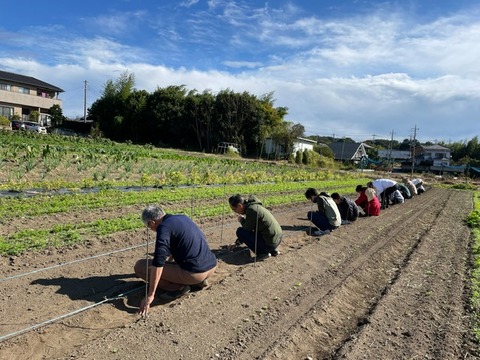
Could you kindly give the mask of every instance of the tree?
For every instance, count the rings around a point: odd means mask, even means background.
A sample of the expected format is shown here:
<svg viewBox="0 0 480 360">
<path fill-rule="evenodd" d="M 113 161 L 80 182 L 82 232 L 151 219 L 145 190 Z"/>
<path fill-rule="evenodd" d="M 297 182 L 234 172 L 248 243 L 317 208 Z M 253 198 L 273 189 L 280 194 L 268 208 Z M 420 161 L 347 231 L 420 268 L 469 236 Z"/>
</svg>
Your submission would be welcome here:
<svg viewBox="0 0 480 360">
<path fill-rule="evenodd" d="M 53 127 L 57 127 L 57 126 L 62 124 L 65 119 L 62 109 L 59 104 L 56 104 L 49 108 L 49 113 L 51 120 L 51 124 Z"/>
<path fill-rule="evenodd" d="M 127 100 L 134 90 L 135 80 L 134 75 L 125 71 L 116 81 L 108 80 L 105 84 L 102 96 L 93 103 L 89 110 L 89 117 L 93 119 L 105 136 L 114 140 L 126 140 L 125 135 L 125 127 L 126 123 L 124 121 L 128 105 Z"/>
<path fill-rule="evenodd" d="M 40 114 L 38 111 L 31 111 L 29 115 L 29 120 L 31 121 L 38 122 L 38 121 Z"/>
</svg>

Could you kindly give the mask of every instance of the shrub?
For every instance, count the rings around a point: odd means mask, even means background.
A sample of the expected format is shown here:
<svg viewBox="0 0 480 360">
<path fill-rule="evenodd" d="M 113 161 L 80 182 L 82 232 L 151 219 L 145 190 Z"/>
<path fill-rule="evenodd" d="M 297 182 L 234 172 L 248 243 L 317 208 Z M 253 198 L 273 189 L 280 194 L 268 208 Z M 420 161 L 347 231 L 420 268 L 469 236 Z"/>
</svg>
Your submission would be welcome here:
<svg viewBox="0 0 480 360">
<path fill-rule="evenodd" d="M 295 159 L 295 163 L 298 164 L 302 164 L 303 154 L 301 150 L 299 150 L 296 152 Z"/>
<path fill-rule="evenodd" d="M 0 126 L 5 127 L 9 127 L 10 125 L 10 120 L 8 119 L 4 116 L 0 116 Z"/>
</svg>

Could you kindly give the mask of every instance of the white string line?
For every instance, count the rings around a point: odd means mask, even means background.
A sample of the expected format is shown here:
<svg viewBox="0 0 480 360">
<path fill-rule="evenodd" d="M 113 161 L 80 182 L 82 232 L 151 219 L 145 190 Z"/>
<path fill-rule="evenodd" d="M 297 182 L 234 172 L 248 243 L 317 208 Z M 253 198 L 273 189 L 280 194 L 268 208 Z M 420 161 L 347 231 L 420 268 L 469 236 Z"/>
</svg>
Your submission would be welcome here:
<svg viewBox="0 0 480 360">
<path fill-rule="evenodd" d="M 131 293 L 144 289 L 148 286 L 148 281 L 145 286 L 139 287 L 125 292 L 113 297 L 109 298 L 105 298 L 104 300 L 76 310 L 74 311 L 46 321 L 34 325 L 2 336 L 0 338 L 0 342 L 2 342 L 13 337 L 18 336 L 25 333 L 39 328 L 53 323 L 55 322 L 74 315 L 100 305 L 106 302 L 116 300 L 126 296 Z M 287 234 L 283 237 L 288 237 L 291 236 Z M 240 251 L 241 252 L 247 250 L 247 248 Z M 62 266 L 60 264 L 55 267 Z M 143 244 L 139 246 L 144 246 Z M 306 229 L 307 227 L 303 228 Z M 147 255 L 148 257 L 148 250 Z M 147 275 L 148 277 L 148 270 Z"/>
<path fill-rule="evenodd" d="M 146 231 L 146 270 L 145 289 L 145 301 L 147 301 L 149 285 L 149 261 L 148 263 L 149 257 L 149 242 L 150 238 L 149 233 L 149 229 L 147 226 Z M 145 310 L 144 317 L 147 318 L 147 313 Z"/>
<path fill-rule="evenodd" d="M 0 336 L 0 342 L 2 342 L 13 337 L 18 336 L 25 333 L 39 328 L 53 323 L 66 318 L 72 316 L 100 305 L 104 303 L 122 298 L 129 294 L 143 289 L 143 285 L 142 287 L 136 288 L 120 294 L 103 300 L 76 310 L 48 320 L 20 330 L 4 335 Z"/>
<path fill-rule="evenodd" d="M 105 253 L 99 254 L 84 258 L 58 264 L 54 265 L 44 268 L 38 269 L 24 273 L 14 275 L 3 278 L 0 278 L 0 283 L 5 281 L 14 279 L 50 270 L 57 268 L 74 264 L 114 254 L 131 250 L 141 247 L 145 246 L 145 242 L 141 244 L 136 245 L 129 247 L 120 249 Z M 220 227 L 224 227 L 223 223 L 220 225 L 211 226 L 205 229 L 205 231 L 210 229 L 214 229 Z M 290 212 L 286 210 L 281 212 L 277 212 L 277 214 L 282 214 Z"/>
<path fill-rule="evenodd" d="M 10 276 L 9 277 L 1 278 L 0 282 L 2 282 L 13 279 L 49 270 L 64 266 L 82 262 L 93 259 L 105 256 L 108 256 L 113 254 L 130 250 L 145 246 L 145 244 L 140 244 L 129 247 L 105 253 L 94 255 L 90 257 L 74 260 L 67 262 L 54 265 L 44 268 L 38 269 L 28 272 Z"/>
<path fill-rule="evenodd" d="M 255 235 L 255 246 L 254 244 L 255 252 L 254 264 L 256 267 L 256 261 L 258 256 L 257 249 L 258 231 L 258 222 L 259 212 L 257 209 L 256 218 Z"/>
</svg>

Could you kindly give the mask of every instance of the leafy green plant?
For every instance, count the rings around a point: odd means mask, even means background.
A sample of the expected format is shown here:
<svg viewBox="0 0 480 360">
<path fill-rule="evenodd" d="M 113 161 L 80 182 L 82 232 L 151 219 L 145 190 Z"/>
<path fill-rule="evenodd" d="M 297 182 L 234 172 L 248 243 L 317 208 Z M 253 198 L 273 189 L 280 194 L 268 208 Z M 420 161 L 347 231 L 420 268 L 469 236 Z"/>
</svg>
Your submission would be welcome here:
<svg viewBox="0 0 480 360">
<path fill-rule="evenodd" d="M 476 192 L 474 196 L 474 205 L 475 209 L 470 213 L 466 221 L 469 226 L 472 227 L 473 244 L 472 249 L 473 263 L 473 267 L 471 275 L 471 283 L 472 291 L 471 300 L 474 316 L 474 332 L 478 342 L 480 343 L 480 193 Z"/>
</svg>

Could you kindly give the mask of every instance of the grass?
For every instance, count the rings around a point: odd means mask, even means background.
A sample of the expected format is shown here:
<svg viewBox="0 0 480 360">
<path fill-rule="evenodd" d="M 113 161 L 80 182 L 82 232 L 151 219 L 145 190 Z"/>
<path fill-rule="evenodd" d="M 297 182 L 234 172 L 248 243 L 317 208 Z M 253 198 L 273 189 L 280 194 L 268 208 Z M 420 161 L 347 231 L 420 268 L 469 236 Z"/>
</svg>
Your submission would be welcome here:
<svg viewBox="0 0 480 360">
<path fill-rule="evenodd" d="M 478 343 L 480 343 L 480 192 L 474 192 L 474 210 L 469 215 L 466 221 L 468 225 L 472 228 L 473 244 L 472 248 L 473 264 L 471 275 L 471 287 L 472 289 L 471 302 L 474 313 L 474 323 L 473 330 Z"/>
</svg>

